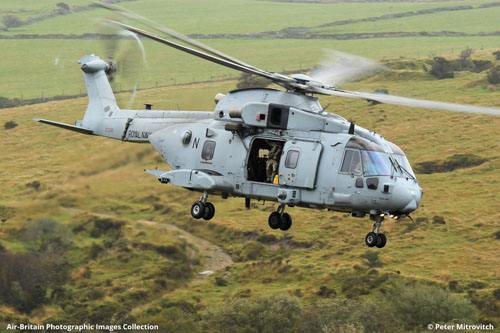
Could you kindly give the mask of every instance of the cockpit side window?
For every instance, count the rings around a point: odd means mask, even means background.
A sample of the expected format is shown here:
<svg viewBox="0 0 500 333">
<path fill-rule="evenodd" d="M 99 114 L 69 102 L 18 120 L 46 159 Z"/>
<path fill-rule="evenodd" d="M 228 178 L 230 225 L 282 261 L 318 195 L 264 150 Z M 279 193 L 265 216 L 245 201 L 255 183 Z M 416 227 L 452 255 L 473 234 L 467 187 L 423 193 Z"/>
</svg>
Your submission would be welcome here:
<svg viewBox="0 0 500 333">
<path fill-rule="evenodd" d="M 388 175 L 392 175 L 393 167 L 391 166 L 391 162 L 388 154 L 372 151 L 362 151 L 363 162 L 364 172 L 363 172 L 365 176 L 373 176 L 377 175 L 381 176 Z"/>
<path fill-rule="evenodd" d="M 360 155 L 359 151 L 355 150 L 351 150 L 347 149 L 345 153 L 344 158 L 343 165 L 342 163 L 341 171 L 342 173 L 346 173 L 358 175 L 361 174 L 362 169 Z"/>
</svg>

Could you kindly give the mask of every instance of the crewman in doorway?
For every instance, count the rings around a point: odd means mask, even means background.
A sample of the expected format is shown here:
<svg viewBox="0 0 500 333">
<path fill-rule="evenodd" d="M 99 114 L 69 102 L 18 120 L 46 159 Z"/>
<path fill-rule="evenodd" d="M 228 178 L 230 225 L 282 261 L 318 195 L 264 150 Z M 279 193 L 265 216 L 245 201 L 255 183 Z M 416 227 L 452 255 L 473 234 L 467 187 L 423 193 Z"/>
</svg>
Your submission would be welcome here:
<svg viewBox="0 0 500 333">
<path fill-rule="evenodd" d="M 281 147 L 279 143 L 271 143 L 272 148 L 269 152 L 267 161 L 266 162 L 266 166 L 267 182 L 272 183 L 276 175 L 277 175 L 279 163 L 279 159 L 281 155 Z"/>
</svg>

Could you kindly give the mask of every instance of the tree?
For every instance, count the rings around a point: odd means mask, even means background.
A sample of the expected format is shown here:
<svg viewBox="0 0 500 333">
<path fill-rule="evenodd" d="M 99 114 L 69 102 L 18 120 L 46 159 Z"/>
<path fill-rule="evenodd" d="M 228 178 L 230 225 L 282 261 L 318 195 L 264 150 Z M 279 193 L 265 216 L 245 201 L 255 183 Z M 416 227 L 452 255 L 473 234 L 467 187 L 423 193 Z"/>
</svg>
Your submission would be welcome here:
<svg viewBox="0 0 500 333">
<path fill-rule="evenodd" d="M 500 51 L 496 51 L 492 53 L 494 54 L 492 55 L 494 55 L 496 60 L 500 60 Z"/>
<path fill-rule="evenodd" d="M 494 67 L 488 71 L 487 77 L 487 81 L 491 84 L 495 85 L 500 83 L 500 66 L 496 66 Z"/>
<path fill-rule="evenodd" d="M 432 67 L 430 73 L 432 75 L 439 79 L 452 78 L 454 78 L 453 67 L 453 66 L 449 61 L 444 58 L 440 57 L 434 57 L 433 61 L 431 63 Z"/>
<path fill-rule="evenodd" d="M 68 227 L 54 220 L 48 218 L 44 218 L 28 223 L 23 239 L 27 249 L 38 255 L 46 257 L 57 258 L 68 248 L 71 243 L 71 233 Z"/>
<path fill-rule="evenodd" d="M 470 58 L 473 52 L 473 49 L 469 48 L 464 49 L 466 50 L 461 51 L 460 55 L 458 59 L 453 61 L 453 63 L 455 66 L 455 70 L 460 71 L 470 70 L 474 69 L 474 65 L 471 59 Z"/>
<path fill-rule="evenodd" d="M 2 17 L 2 22 L 7 29 L 21 26 L 23 23 L 17 16 L 11 15 L 6 15 Z"/>
<path fill-rule="evenodd" d="M 63 2 L 58 2 L 56 6 L 61 9 L 65 11 L 69 11 L 70 9 L 70 8 L 67 4 Z"/>
<path fill-rule="evenodd" d="M 6 251 L 0 252 L 0 303 L 4 303 L 12 305 L 22 312 L 28 313 L 45 302 L 46 289 L 50 279 L 49 272 L 50 270 L 44 262 L 39 258 L 31 255 L 13 254 Z"/>
<path fill-rule="evenodd" d="M 428 323 L 446 323 L 458 319 L 462 322 L 475 323 L 478 318 L 478 312 L 476 307 L 467 299 L 455 295 L 451 292 L 438 286 L 417 283 L 417 284 L 406 286 L 398 283 L 393 289 L 386 294 L 386 298 L 395 315 L 401 324 L 408 330 L 425 328 Z"/>
<path fill-rule="evenodd" d="M 237 86 L 238 89 L 253 88 L 264 88 L 268 86 L 272 83 L 270 80 L 251 74 L 247 73 L 243 73 L 240 77 Z"/>
</svg>

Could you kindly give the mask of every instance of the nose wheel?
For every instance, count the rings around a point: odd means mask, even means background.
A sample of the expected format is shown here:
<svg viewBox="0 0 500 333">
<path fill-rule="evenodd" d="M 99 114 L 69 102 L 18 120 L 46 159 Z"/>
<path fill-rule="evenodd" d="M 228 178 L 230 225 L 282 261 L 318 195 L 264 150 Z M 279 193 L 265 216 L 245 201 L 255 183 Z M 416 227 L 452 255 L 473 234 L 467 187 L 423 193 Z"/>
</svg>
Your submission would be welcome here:
<svg viewBox="0 0 500 333">
<path fill-rule="evenodd" d="M 215 213 L 215 209 L 214 205 L 210 202 L 206 201 L 208 196 L 206 192 L 205 191 L 199 201 L 194 202 L 191 208 L 191 214 L 193 218 L 198 219 L 210 220 L 214 217 Z"/>
<path fill-rule="evenodd" d="M 268 223 L 270 228 L 274 229 L 278 229 L 278 228 L 284 231 L 289 230 L 292 224 L 292 218 L 289 214 L 284 212 L 284 210 L 285 206 L 283 205 L 278 208 L 278 211 L 271 213 L 268 219 Z"/>
<path fill-rule="evenodd" d="M 368 247 L 373 247 L 382 248 L 386 246 L 387 240 L 386 236 L 382 233 L 378 233 L 381 226 L 383 220 L 383 216 L 377 215 L 375 216 L 377 217 L 371 218 L 375 220 L 374 229 L 373 231 L 368 233 L 365 238 L 365 242 Z"/>
</svg>

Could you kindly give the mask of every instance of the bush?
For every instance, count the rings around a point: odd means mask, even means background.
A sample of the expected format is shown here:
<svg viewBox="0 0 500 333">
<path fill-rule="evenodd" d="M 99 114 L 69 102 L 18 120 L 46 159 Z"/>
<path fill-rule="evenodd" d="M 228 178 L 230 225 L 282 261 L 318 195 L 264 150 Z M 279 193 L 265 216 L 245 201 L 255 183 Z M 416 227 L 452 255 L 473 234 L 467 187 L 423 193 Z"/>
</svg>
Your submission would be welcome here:
<svg viewBox="0 0 500 333">
<path fill-rule="evenodd" d="M 23 24 L 23 23 L 17 16 L 11 15 L 6 15 L 2 17 L 2 22 L 7 29 L 22 26 Z"/>
<path fill-rule="evenodd" d="M 115 239 L 119 238 L 121 234 L 121 227 L 126 223 L 122 221 L 117 221 L 111 218 L 93 217 L 93 227 L 90 232 L 90 235 L 95 238 L 99 237 L 104 234 L 105 234 Z"/>
<path fill-rule="evenodd" d="M 380 261 L 379 256 L 379 252 L 375 251 L 368 251 L 359 257 L 366 259 L 368 261 L 363 264 L 371 268 L 382 267 L 383 267 L 383 263 Z"/>
<path fill-rule="evenodd" d="M 500 51 L 496 51 L 492 53 L 494 54 L 492 55 L 494 55 L 496 60 L 500 60 Z"/>
<path fill-rule="evenodd" d="M 395 332 L 400 331 L 395 323 L 394 316 L 392 312 L 385 302 L 381 299 L 377 302 L 369 300 L 351 299 L 336 299 L 309 306 L 304 308 L 304 313 L 301 320 L 299 332 L 336 332 L 340 333 L 355 332 Z"/>
<path fill-rule="evenodd" d="M 428 323 L 446 323 L 455 320 L 462 322 L 475 323 L 478 318 L 478 313 L 477 309 L 469 300 L 455 295 L 448 290 L 437 286 L 418 283 L 414 285 L 406 286 L 400 284 L 395 286 L 391 291 L 386 294 L 386 299 L 393 310 L 396 317 L 406 330 L 425 328 Z"/>
<path fill-rule="evenodd" d="M 448 172 L 452 171 L 456 169 L 467 168 L 480 165 L 489 160 L 473 154 L 456 154 L 443 161 L 437 161 L 437 160 L 418 163 L 415 166 L 415 172 L 421 174 L 428 174 L 444 172 Z"/>
<path fill-rule="evenodd" d="M 46 257 L 59 258 L 62 253 L 68 249 L 71 244 L 71 239 L 72 235 L 70 229 L 66 226 L 54 220 L 47 218 L 43 218 L 28 223 L 23 236 L 23 241 L 27 249 L 36 254 Z"/>
<path fill-rule="evenodd" d="M 444 218 L 440 216 L 434 216 L 433 221 L 432 223 L 435 224 L 443 225 L 447 223 L 446 222 Z"/>
<path fill-rule="evenodd" d="M 490 61 L 486 60 L 473 60 L 473 67 L 474 67 L 471 71 L 479 73 L 491 68 L 493 65 L 494 64 Z"/>
<path fill-rule="evenodd" d="M 39 181 L 32 181 L 32 182 L 25 184 L 27 187 L 30 187 L 36 190 L 38 190 L 39 189 L 41 185 Z"/>
<path fill-rule="evenodd" d="M 453 63 L 455 70 L 459 71 L 472 70 L 474 67 L 474 65 L 470 58 L 471 54 L 472 56 L 473 50 L 470 48 L 466 48 L 468 49 L 462 50 L 460 55 L 458 59 L 454 60 Z"/>
<path fill-rule="evenodd" d="M 319 296 L 327 298 L 331 296 L 335 296 L 336 294 L 335 290 L 329 288 L 325 286 L 321 286 L 319 290 L 316 294 Z"/>
<path fill-rule="evenodd" d="M 263 78 L 259 76 L 247 73 L 243 73 L 240 77 L 239 82 L 238 80 L 237 87 L 238 89 L 253 88 L 264 88 L 268 86 L 272 83 L 270 80 Z"/>
<path fill-rule="evenodd" d="M 252 241 L 248 241 L 243 245 L 244 247 L 240 255 L 240 256 L 243 261 L 250 260 L 254 260 L 259 259 L 265 257 L 267 253 L 267 249 L 266 246 L 258 242 Z"/>
<path fill-rule="evenodd" d="M 223 287 L 228 285 L 228 284 L 227 280 L 224 279 L 220 277 L 215 277 L 215 283 L 218 287 L 219 286 Z"/>
<path fill-rule="evenodd" d="M 431 69 L 429 73 L 439 79 L 454 78 L 454 72 L 453 64 L 444 58 L 440 57 L 434 57 L 433 61 L 431 63 L 432 68 Z"/>
<path fill-rule="evenodd" d="M 14 128 L 18 126 L 19 125 L 15 122 L 13 121 L 9 121 L 4 124 L 4 127 L 6 130 Z"/>
<path fill-rule="evenodd" d="M 60 2 L 59 4 L 58 2 L 56 6 L 61 9 L 65 11 L 69 11 L 70 9 L 70 8 L 66 3 Z"/>
<path fill-rule="evenodd" d="M 495 85 L 500 83 L 500 66 L 495 66 L 488 71 L 487 77 L 487 81 L 491 84 Z"/>
<path fill-rule="evenodd" d="M 225 332 L 271 332 L 275 333 L 282 332 L 293 332 L 300 322 L 302 313 L 302 307 L 298 299 L 287 294 L 276 294 L 271 296 L 262 296 L 253 298 L 235 299 L 222 305 L 209 308 L 204 317 L 203 323 L 207 330 Z"/>
</svg>

